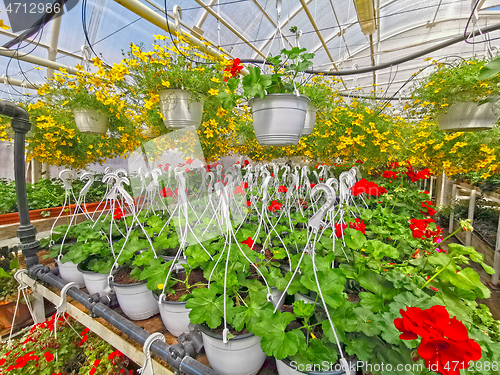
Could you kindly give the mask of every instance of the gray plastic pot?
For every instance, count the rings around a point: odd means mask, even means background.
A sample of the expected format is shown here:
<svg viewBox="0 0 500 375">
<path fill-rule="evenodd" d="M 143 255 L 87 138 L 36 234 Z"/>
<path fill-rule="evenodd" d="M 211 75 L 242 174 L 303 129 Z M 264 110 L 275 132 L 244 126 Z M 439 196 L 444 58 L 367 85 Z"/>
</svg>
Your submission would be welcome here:
<svg viewBox="0 0 500 375">
<path fill-rule="evenodd" d="M 271 291 L 273 300 L 273 304 L 276 308 L 276 304 L 280 301 L 278 306 L 278 310 L 281 310 L 284 304 L 285 298 L 286 297 L 281 298 L 283 294 L 285 292 L 280 291 L 277 287 L 271 287 Z"/>
<path fill-rule="evenodd" d="M 159 297 L 153 293 L 154 298 L 158 301 L 159 309 L 162 321 L 165 326 L 170 333 L 176 337 L 177 337 L 183 333 L 189 331 L 188 327 L 190 322 L 189 317 L 189 313 L 192 309 L 186 309 L 186 302 L 169 301 L 164 299 L 163 298 L 160 304 Z"/>
<path fill-rule="evenodd" d="M 165 126 L 169 129 L 181 129 L 190 126 L 198 127 L 201 123 L 203 114 L 203 108 L 204 100 L 194 101 L 190 92 L 180 89 L 166 89 L 159 92 L 160 104 L 160 109 L 164 117 Z"/>
<path fill-rule="evenodd" d="M 114 290 L 121 309 L 131 320 L 143 320 L 151 317 L 159 312 L 159 307 L 157 302 L 153 296 L 153 294 L 147 287 L 147 281 L 142 281 L 138 283 L 130 284 L 118 284 L 112 281 L 111 280 L 110 285 Z"/>
<path fill-rule="evenodd" d="M 496 109 L 494 103 L 490 102 L 480 105 L 474 102 L 458 102 L 451 105 L 447 111 L 447 113 L 442 113 L 436 118 L 439 125 L 439 129 L 443 131 L 466 131 L 464 132 L 478 131 L 490 129 L 494 127 L 498 120 L 498 109 Z"/>
<path fill-rule="evenodd" d="M 77 265 L 70 261 L 62 263 L 58 260 L 56 260 L 57 265 L 59 270 L 60 276 L 64 281 L 69 282 L 74 282 L 78 284 L 78 288 L 83 288 L 85 285 L 83 274 L 78 270 Z"/>
<path fill-rule="evenodd" d="M 79 131 L 83 133 L 90 134 L 106 134 L 108 127 L 109 120 L 107 117 L 93 109 L 75 109 L 73 111 L 75 123 Z"/>
<path fill-rule="evenodd" d="M 309 136 L 313 131 L 315 126 L 317 109 L 310 103 L 309 103 L 307 107 L 307 109 L 304 128 L 302 134 L 302 136 Z"/>
<path fill-rule="evenodd" d="M 298 366 L 287 359 L 281 360 L 276 360 L 276 364 L 278 372 L 278 375 L 300 375 L 304 374 L 313 375 L 350 375 L 350 372 L 346 372 L 340 368 L 340 364 L 333 364 L 333 369 L 330 363 L 326 364 L 320 363 L 316 364 L 319 371 L 298 371 Z M 325 372 L 320 370 L 325 369 Z"/>
<path fill-rule="evenodd" d="M 108 283 L 108 274 L 102 274 L 91 271 L 83 270 L 79 263 L 77 269 L 82 273 L 86 288 L 90 295 L 97 293 L 101 296 L 108 296 L 111 290 Z"/>
<path fill-rule="evenodd" d="M 260 346 L 261 338 L 251 333 L 237 336 L 231 339 L 225 344 L 223 343 L 222 336 L 214 333 L 206 326 L 200 325 L 199 328 L 202 334 L 205 351 L 211 367 L 218 373 L 222 375 L 253 375 L 257 374 L 265 361 L 266 357 Z"/>
<path fill-rule="evenodd" d="M 293 94 L 268 94 L 264 98 L 256 97 L 249 101 L 252 110 L 253 118 L 253 125 L 257 141 L 262 145 L 282 146 L 295 145 L 297 144 L 303 132 L 306 117 L 307 107 L 311 100 L 303 95 L 298 96 Z"/>
<path fill-rule="evenodd" d="M 307 303 L 314 304 L 315 302 L 315 296 L 314 298 L 310 296 L 297 292 L 298 293 L 294 294 L 294 301 L 301 300 Z M 320 301 L 318 298 L 318 302 Z M 313 291 L 312 293 L 314 293 Z"/>
</svg>

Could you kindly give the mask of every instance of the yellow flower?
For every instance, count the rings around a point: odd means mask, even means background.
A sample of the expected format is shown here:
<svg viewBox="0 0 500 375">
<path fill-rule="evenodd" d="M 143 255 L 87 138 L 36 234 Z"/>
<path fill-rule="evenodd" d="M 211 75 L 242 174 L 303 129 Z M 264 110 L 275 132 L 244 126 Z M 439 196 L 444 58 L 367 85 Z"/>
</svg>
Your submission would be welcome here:
<svg viewBox="0 0 500 375">
<path fill-rule="evenodd" d="M 208 92 L 209 94 L 214 96 L 218 95 L 218 90 L 216 89 L 210 89 Z"/>
<path fill-rule="evenodd" d="M 170 82 L 168 81 L 162 80 L 162 85 L 166 87 L 170 87 Z"/>
<path fill-rule="evenodd" d="M 220 83 L 220 80 L 217 78 L 213 77 L 212 76 L 211 81 L 216 83 Z"/>
<path fill-rule="evenodd" d="M 213 137 L 213 130 L 211 129 L 206 129 L 204 133 L 206 134 L 206 138 L 209 138 Z"/>
<path fill-rule="evenodd" d="M 164 284 L 159 284 L 157 285 L 158 289 L 162 290 L 164 288 Z"/>
</svg>

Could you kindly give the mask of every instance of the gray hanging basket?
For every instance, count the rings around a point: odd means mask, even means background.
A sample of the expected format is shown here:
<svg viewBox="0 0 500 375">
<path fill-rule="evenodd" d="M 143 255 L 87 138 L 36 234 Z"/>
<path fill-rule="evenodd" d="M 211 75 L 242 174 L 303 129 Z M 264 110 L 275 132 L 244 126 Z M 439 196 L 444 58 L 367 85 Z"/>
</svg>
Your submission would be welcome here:
<svg viewBox="0 0 500 375">
<path fill-rule="evenodd" d="M 297 144 L 303 132 L 306 116 L 307 106 L 310 102 L 309 98 L 302 95 L 298 96 L 293 94 L 269 94 L 263 98 L 257 97 L 250 100 L 249 105 L 251 106 L 253 117 L 253 125 L 257 141 L 262 145 L 282 146 L 295 145 Z"/>
<path fill-rule="evenodd" d="M 159 92 L 160 104 L 160 109 L 164 117 L 165 126 L 169 129 L 181 129 L 190 126 L 199 127 L 202 121 L 204 100 L 200 99 L 199 101 L 193 100 L 190 92 L 180 89 L 166 89 Z"/>
<path fill-rule="evenodd" d="M 468 132 L 486 130 L 493 128 L 497 122 L 498 118 L 498 111 L 495 107 L 495 103 L 490 102 L 480 105 L 474 102 L 457 102 L 450 106 L 446 113 L 441 113 L 437 118 L 440 130 L 449 132 L 456 131 L 463 131 Z"/>
<path fill-rule="evenodd" d="M 73 111 L 75 123 L 78 129 L 81 133 L 90 134 L 106 134 L 108 128 L 109 118 L 93 109 L 74 109 Z"/>
<path fill-rule="evenodd" d="M 314 129 L 316 120 L 316 113 L 317 111 L 315 107 L 310 103 L 309 103 L 307 107 L 307 109 L 305 123 L 303 131 L 302 136 L 307 136 L 311 135 Z"/>
</svg>

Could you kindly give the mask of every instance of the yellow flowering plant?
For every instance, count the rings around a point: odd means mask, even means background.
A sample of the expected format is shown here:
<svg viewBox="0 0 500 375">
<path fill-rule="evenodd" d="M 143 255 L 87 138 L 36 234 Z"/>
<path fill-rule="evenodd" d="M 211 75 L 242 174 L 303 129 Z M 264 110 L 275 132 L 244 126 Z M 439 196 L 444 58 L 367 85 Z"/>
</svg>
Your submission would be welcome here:
<svg viewBox="0 0 500 375">
<path fill-rule="evenodd" d="M 438 113 L 447 111 L 452 104 L 458 102 L 481 102 L 488 101 L 496 96 L 500 95 L 500 77 L 494 76 L 487 79 L 483 79 L 484 75 L 480 75 L 486 61 L 482 60 L 461 60 L 458 64 L 436 63 L 436 69 L 426 78 L 420 81 L 417 86 L 413 91 L 412 95 L 416 99 L 414 108 L 420 113 L 423 108 L 431 111 L 431 113 Z"/>
</svg>

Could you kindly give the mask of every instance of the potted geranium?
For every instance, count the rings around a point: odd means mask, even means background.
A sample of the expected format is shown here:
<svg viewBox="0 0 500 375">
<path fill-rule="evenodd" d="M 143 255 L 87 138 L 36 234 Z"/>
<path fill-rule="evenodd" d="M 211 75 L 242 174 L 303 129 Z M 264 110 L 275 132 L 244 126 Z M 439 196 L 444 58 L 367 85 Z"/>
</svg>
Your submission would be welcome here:
<svg viewBox="0 0 500 375">
<path fill-rule="evenodd" d="M 271 66 L 271 74 L 264 74 L 258 66 L 248 68 L 249 72 L 241 81 L 237 78 L 229 79 L 228 84 L 229 92 L 223 92 L 219 94 L 225 108 L 232 108 L 241 100 L 247 100 L 251 108 L 253 119 L 253 124 L 256 137 L 259 144 L 277 146 L 296 145 L 301 137 L 305 124 L 307 109 L 310 99 L 303 95 L 299 95 L 299 88 L 298 76 L 312 65 L 313 53 L 306 53 L 306 48 L 295 47 L 289 50 L 283 49 L 279 55 L 266 59 Z M 242 95 L 238 94 L 240 83 L 243 91 Z"/>
<path fill-rule="evenodd" d="M 158 129 L 162 119 L 167 129 L 181 129 L 188 126 L 198 127 L 202 123 L 204 100 L 210 100 L 217 95 L 223 83 L 223 67 L 219 61 L 188 44 L 183 37 L 175 38 L 167 44 L 165 36 L 157 36 L 154 45 L 154 51 L 144 52 L 142 48 L 131 43 L 131 49 L 125 62 L 128 67 L 131 79 L 131 85 L 126 88 L 130 93 L 129 97 L 144 103 L 144 109 L 141 114 L 147 122 L 149 127 Z"/>
<path fill-rule="evenodd" d="M 498 85 L 500 81 L 499 77 L 480 74 L 486 61 L 470 60 L 464 60 L 455 66 L 450 64 L 438 63 L 435 71 L 422 81 L 413 93 L 418 107 L 428 107 L 436 118 L 441 130 L 448 131 L 478 131 L 492 128 L 497 123 L 498 115 L 495 103 L 500 91 Z"/>
</svg>

